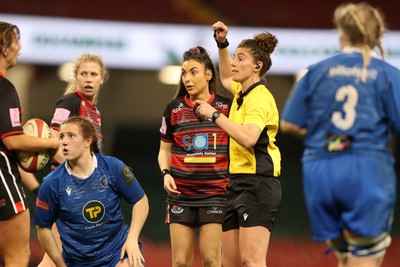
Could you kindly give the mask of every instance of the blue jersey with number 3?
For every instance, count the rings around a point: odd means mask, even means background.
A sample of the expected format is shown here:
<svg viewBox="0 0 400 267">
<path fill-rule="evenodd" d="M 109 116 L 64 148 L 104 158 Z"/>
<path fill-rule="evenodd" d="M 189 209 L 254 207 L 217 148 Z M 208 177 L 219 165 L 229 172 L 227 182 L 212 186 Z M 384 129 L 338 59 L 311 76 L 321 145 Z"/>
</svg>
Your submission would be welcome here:
<svg viewBox="0 0 400 267">
<path fill-rule="evenodd" d="M 373 53 L 365 75 L 366 81 L 362 81 L 363 58 L 359 50 L 355 49 L 348 50 L 311 66 L 305 76 L 301 78 L 286 105 L 282 115 L 283 120 L 290 122 L 299 126 L 307 128 L 307 136 L 305 142 L 306 149 L 305 154 L 314 154 L 329 153 L 324 147 L 328 136 L 332 134 L 340 134 L 351 137 L 351 150 L 386 151 L 386 145 L 390 137 L 391 130 L 396 136 L 400 136 L 400 74 L 399 70 L 379 58 Z"/>
</svg>

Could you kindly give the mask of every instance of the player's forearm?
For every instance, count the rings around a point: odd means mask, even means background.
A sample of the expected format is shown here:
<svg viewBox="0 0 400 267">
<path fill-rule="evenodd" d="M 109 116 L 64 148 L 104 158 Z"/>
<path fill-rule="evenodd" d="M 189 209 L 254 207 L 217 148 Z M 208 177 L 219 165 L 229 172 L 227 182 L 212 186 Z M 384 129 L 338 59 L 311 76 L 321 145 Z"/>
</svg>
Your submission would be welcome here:
<svg viewBox="0 0 400 267">
<path fill-rule="evenodd" d="M 160 169 L 161 170 L 166 169 L 170 169 L 170 162 L 171 156 L 172 144 L 161 141 L 160 148 L 158 156 L 158 161 Z"/>
<path fill-rule="evenodd" d="M 25 134 L 19 135 L 12 135 L 4 138 L 3 141 L 4 145 L 6 146 L 8 150 L 15 151 L 37 152 L 38 151 L 55 149 L 59 147 L 59 141 L 54 138 L 41 138 Z"/>
<path fill-rule="evenodd" d="M 136 203 L 135 204 L 132 209 L 132 216 L 128 238 L 129 239 L 137 241 L 139 237 L 141 231 L 147 218 L 149 212 L 149 208 L 148 199 L 146 195 L 144 195 L 143 198 Z"/>
<path fill-rule="evenodd" d="M 252 124 L 246 124 L 242 125 L 232 121 L 228 117 L 221 115 L 219 119 L 216 120 L 216 123 L 234 140 L 239 144 L 247 148 L 252 148 L 256 143 L 261 133 L 261 131 L 256 125 Z"/>
<path fill-rule="evenodd" d="M 33 173 L 30 173 L 25 171 L 19 167 L 19 171 L 21 176 L 21 180 L 24 185 L 32 192 L 38 191 L 40 184 Z"/>
<path fill-rule="evenodd" d="M 290 122 L 283 120 L 281 120 L 280 123 L 280 128 L 283 133 L 288 133 L 300 138 L 304 138 L 305 137 L 307 133 L 307 129 L 299 126 Z"/>
<path fill-rule="evenodd" d="M 57 244 L 52 232 L 51 227 L 43 227 L 37 226 L 37 232 L 39 241 L 44 250 L 52 260 L 55 264 L 58 267 L 66 267 L 66 265 L 62 257 L 62 255 L 59 249 L 58 248 Z"/>
<path fill-rule="evenodd" d="M 232 72 L 231 61 L 232 61 L 228 48 L 223 48 L 225 49 L 218 49 L 219 55 L 219 67 L 220 79 L 222 84 L 225 89 L 232 93 L 231 85 L 232 81 Z"/>
</svg>

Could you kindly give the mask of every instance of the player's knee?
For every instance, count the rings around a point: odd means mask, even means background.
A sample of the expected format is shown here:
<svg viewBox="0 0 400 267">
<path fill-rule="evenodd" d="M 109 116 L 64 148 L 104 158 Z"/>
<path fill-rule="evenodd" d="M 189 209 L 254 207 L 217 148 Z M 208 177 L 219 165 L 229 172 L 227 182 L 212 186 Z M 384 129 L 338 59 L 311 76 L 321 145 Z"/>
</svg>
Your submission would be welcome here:
<svg viewBox="0 0 400 267">
<path fill-rule="evenodd" d="M 349 245 L 349 250 L 353 255 L 357 257 L 376 256 L 384 255 L 387 249 L 391 243 L 391 238 L 389 234 L 385 232 L 378 236 L 374 237 L 356 237 L 346 238 Z"/>
<path fill-rule="evenodd" d="M 341 237 L 331 240 L 326 241 L 327 245 L 334 251 L 335 255 L 340 263 L 346 263 L 349 256 L 350 255 L 349 246 L 346 240 L 341 236 Z"/>
<path fill-rule="evenodd" d="M 337 239 L 327 241 L 328 245 L 335 250 L 335 253 L 339 260 L 345 262 L 350 254 L 356 257 L 379 256 L 384 255 L 387 249 L 391 243 L 391 238 L 389 234 L 385 232 L 378 236 L 374 237 L 346 237 L 346 240 L 342 237 Z"/>
<path fill-rule="evenodd" d="M 173 264 L 171 264 L 175 267 L 188 267 L 192 266 L 191 261 L 192 260 L 180 258 L 176 258 L 174 259 L 173 260 Z"/>
<path fill-rule="evenodd" d="M 221 262 L 220 259 L 213 257 L 214 258 L 208 257 L 204 258 L 201 259 L 202 265 L 202 266 L 209 267 L 214 267 L 218 266 L 219 267 L 221 266 Z"/>
</svg>

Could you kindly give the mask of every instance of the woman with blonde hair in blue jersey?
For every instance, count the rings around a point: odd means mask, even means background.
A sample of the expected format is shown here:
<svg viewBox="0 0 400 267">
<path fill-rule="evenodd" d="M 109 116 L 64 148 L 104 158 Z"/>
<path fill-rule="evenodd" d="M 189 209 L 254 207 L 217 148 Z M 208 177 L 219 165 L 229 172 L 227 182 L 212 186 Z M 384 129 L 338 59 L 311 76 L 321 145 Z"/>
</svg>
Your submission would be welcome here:
<svg viewBox="0 0 400 267">
<path fill-rule="evenodd" d="M 391 133 L 400 137 L 400 71 L 382 59 L 384 55 L 381 41 L 385 28 L 381 13 L 377 9 L 366 3 L 338 5 L 334 13 L 334 21 L 338 29 L 341 52 L 309 67 L 307 72 L 298 82 L 283 111 L 281 123 L 281 131 L 305 137 L 305 149 L 302 160 L 304 193 L 311 223 L 314 240 L 325 242 L 334 250 L 340 267 L 381 267 L 384 255 L 391 242 L 390 233 L 396 199 L 396 177 L 393 165 L 394 161 L 387 146 Z M 375 46 L 380 50 L 381 58 L 374 50 Z"/>
</svg>

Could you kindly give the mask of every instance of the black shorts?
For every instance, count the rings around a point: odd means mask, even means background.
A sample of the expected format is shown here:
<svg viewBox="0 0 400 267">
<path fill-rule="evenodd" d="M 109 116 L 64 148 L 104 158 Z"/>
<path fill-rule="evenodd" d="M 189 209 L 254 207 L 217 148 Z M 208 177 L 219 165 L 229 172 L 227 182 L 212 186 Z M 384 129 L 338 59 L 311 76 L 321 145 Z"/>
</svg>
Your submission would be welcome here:
<svg viewBox="0 0 400 267">
<path fill-rule="evenodd" d="M 0 152 L 0 220 L 6 220 L 10 217 L 28 209 L 28 205 L 26 197 L 21 181 L 20 175 L 18 169 L 18 165 L 14 162 L 2 152 Z"/>
<path fill-rule="evenodd" d="M 263 226 L 267 228 L 271 231 L 281 200 L 282 194 L 280 181 L 274 177 L 267 177 L 256 175 L 242 174 L 244 175 L 234 175 L 231 180 L 227 188 L 227 204 L 225 210 L 225 216 L 223 224 L 223 231 L 227 231 L 233 229 L 237 229 L 240 227 Z"/>
<path fill-rule="evenodd" d="M 224 217 L 224 207 L 219 206 L 205 207 L 196 207 L 182 206 L 174 204 L 167 204 L 167 210 L 166 219 L 165 223 L 181 223 L 197 227 L 203 224 L 212 223 L 218 223 L 222 224 Z"/>
</svg>

